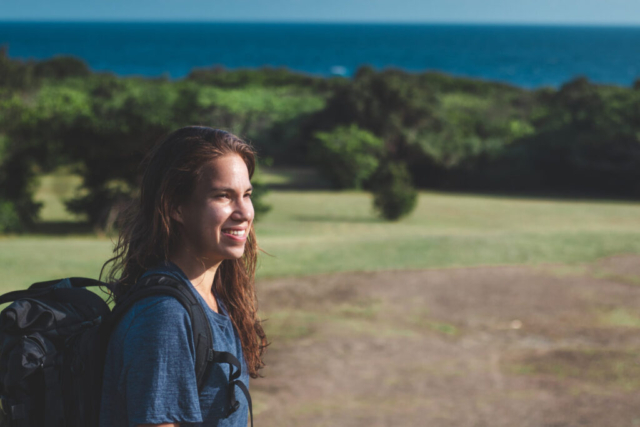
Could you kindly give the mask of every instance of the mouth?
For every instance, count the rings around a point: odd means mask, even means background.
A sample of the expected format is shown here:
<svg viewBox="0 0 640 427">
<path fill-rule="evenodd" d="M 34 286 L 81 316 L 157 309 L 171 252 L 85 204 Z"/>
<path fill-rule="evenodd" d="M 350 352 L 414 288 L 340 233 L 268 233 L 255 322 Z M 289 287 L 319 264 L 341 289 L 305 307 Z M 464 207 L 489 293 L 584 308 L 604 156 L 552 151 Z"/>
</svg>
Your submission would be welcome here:
<svg viewBox="0 0 640 427">
<path fill-rule="evenodd" d="M 223 235 L 230 238 L 234 240 L 242 241 L 246 240 L 247 230 L 248 229 L 234 228 L 228 228 L 226 229 L 222 229 L 221 231 Z"/>
</svg>

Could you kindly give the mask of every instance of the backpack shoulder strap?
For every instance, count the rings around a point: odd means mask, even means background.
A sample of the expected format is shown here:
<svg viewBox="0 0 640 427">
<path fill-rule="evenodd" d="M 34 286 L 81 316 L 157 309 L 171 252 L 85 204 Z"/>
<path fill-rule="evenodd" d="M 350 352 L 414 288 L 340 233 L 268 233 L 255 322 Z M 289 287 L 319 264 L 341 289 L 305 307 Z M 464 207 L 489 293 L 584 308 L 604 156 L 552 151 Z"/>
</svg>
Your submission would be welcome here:
<svg viewBox="0 0 640 427">
<path fill-rule="evenodd" d="M 195 348 L 196 357 L 195 368 L 199 393 L 204 385 L 207 371 L 213 350 L 212 330 L 203 308 L 191 291 L 180 281 L 169 275 L 158 273 L 154 273 L 146 276 L 140 280 L 130 295 L 121 303 L 116 305 L 109 320 L 107 328 L 110 333 L 122 317 L 137 301 L 147 297 L 159 295 L 168 295 L 177 299 L 186 309 L 191 319 Z"/>
<path fill-rule="evenodd" d="M 34 283 L 27 289 L 17 290 L 5 293 L 0 296 L 0 305 L 6 303 L 15 301 L 22 298 L 36 298 L 50 294 L 55 290 L 68 289 L 76 289 L 94 287 L 99 287 L 103 286 L 108 288 L 112 287 L 108 284 L 91 278 L 79 277 L 70 277 L 41 282 Z M 73 293 L 68 294 L 73 296 Z"/>
</svg>

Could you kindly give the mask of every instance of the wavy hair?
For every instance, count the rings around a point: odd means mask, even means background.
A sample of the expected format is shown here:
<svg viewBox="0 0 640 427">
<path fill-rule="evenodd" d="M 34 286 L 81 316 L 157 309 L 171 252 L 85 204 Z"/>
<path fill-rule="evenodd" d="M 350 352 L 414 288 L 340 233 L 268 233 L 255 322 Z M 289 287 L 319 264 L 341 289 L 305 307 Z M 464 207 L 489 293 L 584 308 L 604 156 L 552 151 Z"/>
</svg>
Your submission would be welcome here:
<svg viewBox="0 0 640 427">
<path fill-rule="evenodd" d="M 144 171 L 140 189 L 140 195 L 129 203 L 118 218 L 117 223 L 119 231 L 118 241 L 113 251 L 114 256 L 103 264 L 100 274 L 100 279 L 108 264 L 112 264 L 106 277 L 113 298 L 117 304 L 145 271 L 167 260 L 179 241 L 179 223 L 170 217 L 170 212 L 186 201 L 192 193 L 205 165 L 212 160 L 226 154 L 236 153 L 245 161 L 251 179 L 255 169 L 255 152 L 250 145 L 238 137 L 225 131 L 202 126 L 189 126 L 173 131 L 152 148 L 140 165 Z M 258 305 L 255 289 L 255 272 L 258 249 L 254 227 L 252 221 L 242 258 L 223 260 L 217 270 L 212 287 L 225 304 L 231 319 L 239 334 L 247 367 L 252 378 L 259 378 L 258 371 L 265 365 L 261 358 L 269 344 L 257 313 Z"/>
</svg>

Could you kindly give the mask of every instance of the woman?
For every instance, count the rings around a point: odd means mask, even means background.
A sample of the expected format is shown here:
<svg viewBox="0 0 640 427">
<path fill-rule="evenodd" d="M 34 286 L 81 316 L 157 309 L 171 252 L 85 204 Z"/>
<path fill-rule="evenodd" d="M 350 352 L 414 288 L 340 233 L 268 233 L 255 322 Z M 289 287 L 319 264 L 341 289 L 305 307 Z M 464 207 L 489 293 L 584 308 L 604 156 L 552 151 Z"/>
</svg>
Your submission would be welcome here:
<svg viewBox="0 0 640 427">
<path fill-rule="evenodd" d="M 254 282 L 257 250 L 250 182 L 255 166 L 254 152 L 249 145 L 230 133 L 206 127 L 188 126 L 171 133 L 152 150 L 143 163 L 145 167 L 139 200 L 126 210 L 114 256 L 103 267 L 113 261 L 109 277 L 114 286 L 116 304 L 146 271 L 159 271 L 169 273 L 182 280 L 205 308 L 212 330 L 215 350 L 232 353 L 242 364 L 241 381 L 249 387 L 249 376 L 256 378 L 264 364 L 261 358 L 268 344 L 258 316 Z M 247 426 L 248 404 L 243 393 L 235 393 L 241 407 L 227 415 L 229 365 L 216 364 L 199 395 L 196 381 L 194 340 L 188 311 L 172 296 L 160 295 L 139 300 L 124 316 L 111 335 L 106 355 L 100 422 L 101 427 L 160 425 L 165 426 Z"/>
</svg>

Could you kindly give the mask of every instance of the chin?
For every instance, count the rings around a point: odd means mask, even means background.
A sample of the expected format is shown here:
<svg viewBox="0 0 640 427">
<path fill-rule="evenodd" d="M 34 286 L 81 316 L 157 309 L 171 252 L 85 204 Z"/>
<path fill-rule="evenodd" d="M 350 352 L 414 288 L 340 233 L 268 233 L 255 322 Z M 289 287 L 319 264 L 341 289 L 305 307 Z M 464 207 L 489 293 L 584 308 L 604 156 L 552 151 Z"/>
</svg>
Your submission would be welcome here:
<svg viewBox="0 0 640 427">
<path fill-rule="evenodd" d="M 241 258 L 244 254 L 244 250 L 240 251 L 238 251 L 230 252 L 226 254 L 225 259 L 229 259 L 234 260 L 232 259 L 237 259 Z"/>
<path fill-rule="evenodd" d="M 244 249 L 240 251 L 218 251 L 214 253 L 209 253 L 209 255 L 203 258 L 213 261 L 214 260 L 222 261 L 227 260 L 233 260 L 241 258 L 244 254 Z"/>
</svg>

